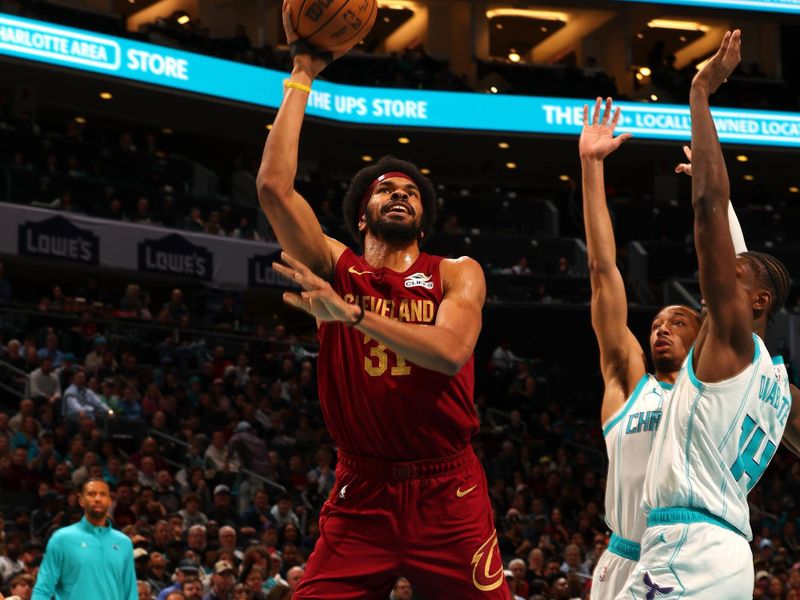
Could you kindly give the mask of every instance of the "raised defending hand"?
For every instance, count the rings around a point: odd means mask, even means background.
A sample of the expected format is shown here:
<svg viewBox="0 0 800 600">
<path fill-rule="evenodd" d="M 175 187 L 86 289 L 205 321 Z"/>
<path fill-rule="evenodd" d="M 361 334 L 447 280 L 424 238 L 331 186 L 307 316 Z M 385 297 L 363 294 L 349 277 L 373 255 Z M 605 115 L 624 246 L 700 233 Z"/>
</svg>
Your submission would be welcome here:
<svg viewBox="0 0 800 600">
<path fill-rule="evenodd" d="M 691 150 L 689 146 L 684 145 L 683 148 L 684 153 L 689 163 L 679 163 L 675 168 L 675 173 L 684 173 L 691 177 L 692 175 L 692 167 L 691 163 L 692 157 Z"/>
<path fill-rule="evenodd" d="M 701 70 L 695 76 L 692 83 L 692 89 L 700 89 L 709 94 L 714 93 L 719 87 L 730 76 L 741 61 L 741 31 L 737 29 L 732 32 L 726 32 L 719 49 L 712 58 L 708 60 Z"/>
<path fill-rule="evenodd" d="M 328 63 L 322 57 L 311 54 L 301 53 L 293 57 L 294 68 L 301 70 L 313 78 L 315 78 L 324 70 Z M 283 0 L 282 15 L 283 24 L 288 44 L 290 45 L 299 39 L 299 37 L 292 23 L 291 8 L 289 0 Z M 350 49 L 332 54 L 332 59 L 335 60 L 344 55 Z"/>
<path fill-rule="evenodd" d="M 281 258 L 287 264 L 273 263 L 273 269 L 300 285 L 304 291 L 299 294 L 287 292 L 283 296 L 284 301 L 291 306 L 298 308 L 310 314 L 320 321 L 341 321 L 349 323 L 355 322 L 360 312 L 356 306 L 348 303 L 334 291 L 330 284 L 316 275 L 307 267 L 285 252 L 281 252 Z"/>
<path fill-rule="evenodd" d="M 589 123 L 589 106 L 584 104 L 583 128 L 579 142 L 579 151 L 581 159 L 602 160 L 620 146 L 623 142 L 632 137 L 631 133 L 624 133 L 614 138 L 614 132 L 620 117 L 620 108 L 616 107 L 612 117 L 612 101 L 610 97 L 606 99 L 605 108 L 601 121 L 600 117 L 603 101 L 599 96 L 596 101 L 595 108 L 591 123 Z"/>
</svg>

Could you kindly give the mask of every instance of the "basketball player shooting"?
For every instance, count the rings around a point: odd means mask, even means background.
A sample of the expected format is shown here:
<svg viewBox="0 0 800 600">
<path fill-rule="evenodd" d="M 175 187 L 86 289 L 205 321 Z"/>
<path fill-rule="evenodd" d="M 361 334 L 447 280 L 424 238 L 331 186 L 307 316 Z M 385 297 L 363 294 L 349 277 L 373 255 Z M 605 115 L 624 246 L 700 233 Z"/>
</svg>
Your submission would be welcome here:
<svg viewBox="0 0 800 600">
<path fill-rule="evenodd" d="M 486 293 L 482 269 L 472 258 L 444 259 L 421 252 L 420 243 L 434 222 L 436 199 L 433 187 L 413 164 L 387 156 L 356 174 L 344 199 L 345 224 L 364 251 L 359 256 L 340 242 L 325 236 L 310 206 L 294 188 L 300 132 L 310 86 L 325 66 L 324 56 L 295 50 L 294 68 L 286 87 L 284 99 L 266 144 L 258 177 L 259 201 L 282 246 L 284 263 L 273 268 L 302 286 L 302 292 L 285 294 L 285 301 L 317 318 L 320 347 L 318 362 L 319 396 L 326 424 L 339 450 L 335 486 L 320 514 L 320 538 L 294 599 L 386 599 L 399 575 L 407 577 L 428 598 L 509 599 L 484 472 L 469 443 L 479 427 L 473 404 L 474 371 L 473 352 L 481 327 L 481 312 Z M 284 25 L 290 45 L 297 40 L 289 5 L 284 4 Z"/>
</svg>

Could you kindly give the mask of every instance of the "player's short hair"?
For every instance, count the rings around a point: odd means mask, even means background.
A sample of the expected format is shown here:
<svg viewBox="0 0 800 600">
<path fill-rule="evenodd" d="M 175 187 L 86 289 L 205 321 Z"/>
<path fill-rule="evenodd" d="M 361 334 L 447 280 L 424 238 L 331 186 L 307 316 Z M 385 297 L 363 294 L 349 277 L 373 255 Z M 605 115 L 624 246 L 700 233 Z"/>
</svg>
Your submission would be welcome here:
<svg viewBox="0 0 800 600">
<path fill-rule="evenodd" d="M 104 484 L 109 487 L 109 491 L 111 490 L 111 486 L 105 479 L 98 477 L 90 477 L 83 482 L 81 486 L 80 491 L 81 495 L 85 493 L 87 485 L 93 482 L 99 482 Z"/>
<path fill-rule="evenodd" d="M 682 305 L 670 305 L 662 307 L 651 320 L 651 324 L 654 323 L 659 314 L 668 308 L 679 308 L 684 310 L 690 314 L 693 317 L 698 328 L 702 325 L 703 319 L 702 314 L 691 306 L 680 304 Z"/>
<path fill-rule="evenodd" d="M 410 162 L 387 155 L 379 159 L 377 163 L 364 168 L 357 172 L 352 179 L 343 202 L 344 221 L 349 232 L 356 242 L 363 245 L 364 235 L 358 230 L 358 225 L 361 219 L 361 209 L 364 197 L 372 184 L 380 175 L 391 172 L 401 172 L 408 176 L 417 186 L 420 191 L 420 197 L 423 209 L 421 228 L 425 236 L 429 235 L 436 218 L 437 200 L 435 190 L 429 179 L 420 172 L 417 166 Z"/>
<path fill-rule="evenodd" d="M 749 260 L 756 272 L 759 282 L 770 291 L 772 297 L 768 312 L 768 317 L 774 316 L 786 303 L 792 285 L 791 277 L 787 268 L 778 258 L 766 253 L 755 251 L 747 251 L 739 255 Z"/>
</svg>

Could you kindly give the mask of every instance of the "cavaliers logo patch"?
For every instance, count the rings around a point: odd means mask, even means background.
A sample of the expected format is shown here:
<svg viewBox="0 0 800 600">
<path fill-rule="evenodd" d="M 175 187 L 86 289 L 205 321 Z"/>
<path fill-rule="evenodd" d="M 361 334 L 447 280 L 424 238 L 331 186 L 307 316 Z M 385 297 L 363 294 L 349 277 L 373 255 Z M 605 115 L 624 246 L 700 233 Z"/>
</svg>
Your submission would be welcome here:
<svg viewBox="0 0 800 600">
<path fill-rule="evenodd" d="M 406 288 L 421 287 L 428 289 L 432 289 L 434 286 L 431 275 L 426 275 L 422 273 L 414 273 L 405 278 L 404 285 Z"/>
<path fill-rule="evenodd" d="M 478 590 L 485 592 L 495 590 L 505 583 L 505 579 L 502 561 L 499 556 L 497 535 L 496 530 L 480 547 L 473 556 L 471 563 L 473 567 L 472 579 L 475 586 Z M 496 571 L 491 573 L 492 563 L 496 564 Z"/>
</svg>

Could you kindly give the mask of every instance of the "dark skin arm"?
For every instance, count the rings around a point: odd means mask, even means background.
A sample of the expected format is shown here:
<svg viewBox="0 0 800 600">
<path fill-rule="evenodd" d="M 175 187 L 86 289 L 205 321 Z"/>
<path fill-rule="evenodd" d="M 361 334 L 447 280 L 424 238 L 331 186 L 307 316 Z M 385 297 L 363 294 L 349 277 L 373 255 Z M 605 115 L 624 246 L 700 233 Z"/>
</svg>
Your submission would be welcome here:
<svg viewBox="0 0 800 600">
<path fill-rule="evenodd" d="M 381 344 L 418 366 L 448 375 L 455 375 L 471 357 L 481 328 L 481 313 L 486 294 L 485 279 L 480 265 L 472 259 L 462 258 L 455 260 L 443 260 L 440 265 L 444 297 L 437 314 L 434 326 L 405 323 L 367 310 L 356 328 Z M 361 312 L 358 307 L 347 302 L 333 290 L 330 284 L 315 274 L 308 267 L 286 253 L 281 256 L 287 264 L 274 263 L 272 268 L 303 286 L 302 294 L 286 293 L 283 298 L 287 303 L 312 315 L 319 321 L 337 321 L 350 324 L 357 320 Z"/>
<path fill-rule="evenodd" d="M 310 267 L 318 275 L 328 280 L 332 277 L 335 264 L 345 248 L 343 244 L 326 237 L 310 205 L 294 188 L 297 166 L 300 134 L 308 97 L 307 93 L 298 89 L 286 88 L 283 101 L 266 142 L 257 178 L 259 203 L 276 234 L 281 247 Z M 302 85 L 311 86 L 314 80 L 325 67 L 325 62 L 307 55 L 300 55 L 294 58 L 294 67 L 289 80 Z M 289 3 L 285 1 L 283 8 L 283 19 L 287 40 L 291 43 L 298 38 L 291 24 Z"/>
<path fill-rule="evenodd" d="M 730 187 L 724 159 L 710 110 L 709 98 L 727 78 L 740 62 L 741 33 L 737 30 L 726 34 L 718 51 L 694 77 L 690 94 L 690 107 L 692 123 L 692 199 L 694 211 L 694 234 L 699 266 L 701 292 L 707 304 L 708 316 L 695 344 L 694 365 L 698 378 L 706 382 L 715 382 L 729 378 L 744 369 L 753 357 L 753 309 L 748 291 L 740 284 L 737 270 L 741 268 L 737 263 L 728 221 L 728 202 Z"/>
<path fill-rule="evenodd" d="M 624 134 L 614 138 L 613 133 L 620 116 L 619 107 L 611 118 L 611 98 L 607 99 L 604 113 L 601 121 L 602 99 L 598 97 L 590 124 L 588 106 L 584 106 L 584 125 L 579 143 L 582 171 L 583 207 L 592 294 L 591 301 L 592 325 L 599 344 L 601 369 L 605 386 L 600 420 L 605 423 L 623 404 L 646 371 L 645 357 L 642 348 L 627 325 L 627 300 L 624 282 L 616 261 L 616 246 L 612 224 L 606 201 L 604 182 L 604 159 L 632 135 Z"/>
<path fill-rule="evenodd" d="M 790 387 L 792 404 L 788 420 L 784 432 L 782 440 L 783 444 L 796 456 L 800 456 L 800 390 L 793 383 Z"/>
</svg>

